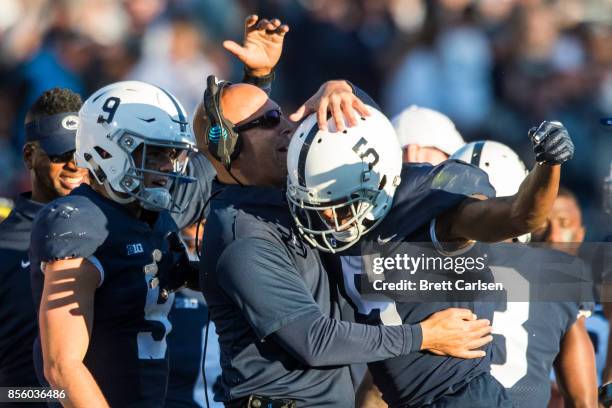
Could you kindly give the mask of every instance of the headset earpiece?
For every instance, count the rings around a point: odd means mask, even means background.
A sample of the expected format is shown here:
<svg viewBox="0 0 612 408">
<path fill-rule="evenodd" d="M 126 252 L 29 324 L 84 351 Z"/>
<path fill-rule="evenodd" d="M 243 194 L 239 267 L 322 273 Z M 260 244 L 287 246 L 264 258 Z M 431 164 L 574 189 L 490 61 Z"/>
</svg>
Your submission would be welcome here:
<svg viewBox="0 0 612 408">
<path fill-rule="evenodd" d="M 233 124 L 223 117 L 220 100 L 224 88 L 232 83 L 225 81 L 220 81 L 213 75 L 207 76 L 207 87 L 204 93 L 203 99 L 205 111 L 208 119 L 208 125 L 204 132 L 208 141 L 208 149 L 212 156 L 221 162 L 225 167 L 229 169 L 231 165 L 231 161 L 237 157 L 240 151 L 242 143 L 239 134 L 233 131 Z"/>
</svg>

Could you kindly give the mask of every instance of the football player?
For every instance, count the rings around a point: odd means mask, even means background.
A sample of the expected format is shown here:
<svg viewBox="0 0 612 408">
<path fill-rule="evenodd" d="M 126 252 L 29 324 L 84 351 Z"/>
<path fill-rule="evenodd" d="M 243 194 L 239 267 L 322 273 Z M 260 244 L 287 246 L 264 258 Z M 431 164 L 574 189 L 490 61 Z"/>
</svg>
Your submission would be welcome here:
<svg viewBox="0 0 612 408">
<path fill-rule="evenodd" d="M 508 390 L 515 407 L 546 407 L 550 397 L 550 384 L 549 375 L 553 362 L 558 383 L 568 406 L 595 406 L 597 401 L 597 384 L 593 346 L 585 327 L 586 310 L 581 310 L 583 301 L 549 302 L 533 299 L 534 294 L 528 297 L 530 283 L 539 281 L 558 282 L 563 271 L 558 270 L 559 265 L 571 265 L 576 276 L 588 276 L 583 263 L 573 256 L 558 251 L 521 245 L 493 245 L 487 248 L 488 264 L 496 278 L 496 282 L 514 282 L 505 286 L 509 299 L 534 301 L 509 301 L 496 308 L 493 319 L 494 337 L 491 373 Z M 471 142 L 450 157 L 473 164 L 486 172 L 499 197 L 515 195 L 527 174 L 524 164 L 513 150 L 503 144 L 492 141 Z M 558 232 L 557 212 L 554 206 L 551 215 L 554 234 Z M 584 231 L 579 222 L 571 225 L 579 233 Z M 514 239 L 523 242 L 529 241 L 529 234 Z M 556 198 L 555 204 L 567 198 L 565 193 Z M 509 293 L 519 289 L 520 293 Z"/>
<path fill-rule="evenodd" d="M 195 145 L 185 111 L 173 96 L 156 86 L 136 81 L 126 81 L 109 85 L 93 93 L 80 109 L 75 154 L 77 165 L 89 171 L 92 186 L 82 185 L 67 196 L 51 202 L 40 211 L 34 221 L 31 238 L 32 290 L 38 306 L 40 334 L 34 347 L 36 370 L 42 382 L 45 378 L 54 388 L 65 390 L 64 405 L 77 407 L 164 406 L 168 371 L 166 336 L 171 327 L 167 317 L 173 298 L 168 282 L 175 277 L 176 258 L 185 254 L 176 254 L 167 237 L 178 229 L 170 214 L 172 210 L 181 227 L 194 221 L 181 219 L 194 216 L 194 212 L 182 212 L 187 203 L 182 197 L 198 197 L 205 194 L 198 190 L 202 184 L 185 174 L 188 157 Z"/>
<path fill-rule="evenodd" d="M 426 164 L 406 164 L 402 167 L 401 152 L 391 123 L 374 122 L 364 115 L 358 126 L 344 130 L 341 135 L 335 134 L 333 121 L 328 126 L 332 131 L 318 129 L 315 116 L 311 116 L 298 127 L 289 147 L 287 193 L 294 219 L 303 238 L 324 252 L 339 253 L 346 293 L 352 297 L 358 319 L 364 321 L 374 318 L 378 323 L 397 324 L 412 324 L 442 309 L 450 307 L 466 307 L 489 319 L 493 318 L 493 305 L 480 302 L 371 302 L 360 297 L 354 281 L 363 273 L 363 258 L 358 243 L 429 242 L 444 256 L 467 251 L 471 241 L 493 242 L 522 235 L 535 229 L 544 223 L 557 193 L 561 164 L 573 156 L 573 144 L 565 128 L 558 122 L 544 122 L 530 132 L 537 164 L 514 196 L 496 198 L 485 173 L 471 165 L 451 160 L 434 167 Z M 486 346 L 484 359 L 464 360 L 422 352 L 370 364 L 370 371 L 386 402 L 391 406 L 479 407 L 512 406 L 502 386 L 490 374 L 490 347 Z"/>
<path fill-rule="evenodd" d="M 26 142 L 23 148 L 23 159 L 30 173 L 31 191 L 18 196 L 14 209 L 6 220 L 0 224 L 0 258 L 2 262 L 0 269 L 0 294 L 3 300 L 3 305 L 0 309 L 0 387 L 39 386 L 34 370 L 32 358 L 32 345 L 37 333 L 36 315 L 32 300 L 29 271 L 30 263 L 28 252 L 32 222 L 37 212 L 47 203 L 56 198 L 64 196 L 80 184 L 88 181 L 87 171 L 76 167 L 73 156 L 75 148 L 75 137 L 78 120 L 77 113 L 82 104 L 80 96 L 67 89 L 55 88 L 45 92 L 35 101 L 26 114 L 25 127 Z"/>
</svg>

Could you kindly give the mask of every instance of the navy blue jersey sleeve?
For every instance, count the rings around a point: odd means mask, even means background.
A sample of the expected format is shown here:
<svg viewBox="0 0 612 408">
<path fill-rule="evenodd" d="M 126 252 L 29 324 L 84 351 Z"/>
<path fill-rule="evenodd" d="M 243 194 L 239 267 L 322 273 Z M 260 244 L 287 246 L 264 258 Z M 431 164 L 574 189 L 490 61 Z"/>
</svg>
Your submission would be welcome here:
<svg viewBox="0 0 612 408">
<path fill-rule="evenodd" d="M 483 195 L 489 198 L 495 197 L 495 190 L 489 181 L 488 174 L 476 166 L 460 161 L 451 159 L 444 162 L 433 168 L 434 175 L 431 181 L 431 190 L 441 190 L 447 193 L 469 196 L 476 195 Z"/>
<path fill-rule="evenodd" d="M 422 342 L 422 333 L 420 325 L 374 326 L 340 321 L 324 316 L 320 313 L 313 312 L 279 329 L 273 336 L 278 342 L 296 358 L 309 366 L 320 366 L 341 365 L 373 362 L 408 354 L 419 350 Z"/>
<path fill-rule="evenodd" d="M 219 284 L 224 291 L 238 307 L 258 337 L 262 339 L 286 325 L 306 315 L 320 310 L 301 277 L 286 253 L 279 249 L 278 245 L 260 238 L 245 238 L 233 242 L 224 251 L 217 264 L 217 273 Z"/>
<path fill-rule="evenodd" d="M 107 218 L 97 206 L 93 205 L 84 197 L 73 197 L 69 196 L 50 203 L 41 210 L 36 217 L 33 224 L 31 238 L 31 249 L 34 259 L 41 262 L 47 262 L 60 259 L 87 257 L 93 255 L 108 237 Z"/>
<path fill-rule="evenodd" d="M 176 197 L 178 206 L 186 209 L 181 213 L 173 213 L 172 216 L 180 230 L 197 222 L 201 216 L 206 217 L 208 210 L 207 203 L 211 194 L 212 179 L 217 175 L 211 163 L 203 154 L 195 153 L 190 158 L 187 168 L 187 175 L 196 179 L 196 181 L 192 183 L 180 185 L 176 193 Z"/>
</svg>

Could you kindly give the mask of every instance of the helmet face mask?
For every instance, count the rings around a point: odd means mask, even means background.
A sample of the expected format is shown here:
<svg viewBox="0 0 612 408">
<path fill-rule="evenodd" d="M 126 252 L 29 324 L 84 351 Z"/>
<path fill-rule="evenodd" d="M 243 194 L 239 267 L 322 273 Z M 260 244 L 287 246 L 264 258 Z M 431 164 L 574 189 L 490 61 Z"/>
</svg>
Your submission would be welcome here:
<svg viewBox="0 0 612 408">
<path fill-rule="evenodd" d="M 296 194 L 287 193 L 289 204 L 294 220 L 300 232 L 307 241 L 318 248 L 328 252 L 334 252 L 346 249 L 354 244 L 366 233 L 379 223 L 367 220 L 375 204 L 378 191 L 363 190 L 352 193 L 346 200 L 332 202 L 327 204 L 315 205 L 296 198 Z"/>
<path fill-rule="evenodd" d="M 184 110 L 172 95 L 157 87 L 143 82 L 127 81 L 111 84 L 94 93 L 84 104 L 79 113 L 80 125 L 77 131 L 75 156 L 78 166 L 89 169 L 95 180 L 103 186 L 111 199 L 121 204 L 126 204 L 136 201 L 146 210 L 180 212 L 185 209 L 178 206 L 176 198 L 180 184 L 195 182 L 194 178 L 185 175 L 190 151 L 195 151 L 195 141 L 191 133 Z"/>
<path fill-rule="evenodd" d="M 184 175 L 187 166 L 189 154 L 194 149 L 182 143 L 178 143 L 162 140 L 153 140 L 137 134 L 124 132 L 118 139 L 118 143 L 125 151 L 129 158 L 130 165 L 120 182 L 123 193 L 139 201 L 142 207 L 148 210 L 159 211 L 166 209 L 172 212 L 181 212 L 185 209 L 180 207 L 176 204 L 176 189 L 180 184 L 195 182 L 194 178 Z M 172 166 L 172 171 L 162 171 L 158 169 L 170 160 Z M 158 185 L 153 187 L 146 182 L 150 179 L 157 179 Z M 163 179 L 165 185 L 159 185 Z"/>
<path fill-rule="evenodd" d="M 316 114 L 311 115 L 302 122 L 295 132 L 288 149 L 287 158 L 288 177 L 287 182 L 287 198 L 294 221 L 304 240 L 323 251 L 332 253 L 344 250 L 355 244 L 366 234 L 381 222 L 391 207 L 394 192 L 400 180 L 402 152 L 392 125 L 383 114 L 370 107 L 370 115 L 361 119 L 358 125 L 337 133 L 332 119 L 328 121 L 328 131 L 318 129 Z"/>
</svg>

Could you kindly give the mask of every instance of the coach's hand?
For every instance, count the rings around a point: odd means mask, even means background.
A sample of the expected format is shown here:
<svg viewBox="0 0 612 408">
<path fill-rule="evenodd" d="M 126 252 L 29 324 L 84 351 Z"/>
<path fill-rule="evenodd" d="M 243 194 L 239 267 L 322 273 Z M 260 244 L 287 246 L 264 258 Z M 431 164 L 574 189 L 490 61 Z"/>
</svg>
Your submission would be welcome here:
<svg viewBox="0 0 612 408">
<path fill-rule="evenodd" d="M 573 157 L 574 151 L 574 145 L 566 128 L 559 122 L 544 121 L 537 127 L 531 128 L 528 133 L 533 145 L 536 161 L 541 164 L 561 164 Z"/>
<path fill-rule="evenodd" d="M 421 349 L 426 350 L 438 355 L 446 355 L 461 358 L 480 358 L 486 355 L 485 351 L 477 350 L 482 346 L 492 341 L 493 337 L 490 335 L 492 328 L 489 321 L 485 319 L 476 320 L 476 316 L 469 309 L 451 308 L 433 314 L 428 318 L 420 323 L 422 330 L 423 337 Z"/>
<path fill-rule="evenodd" d="M 296 122 L 309 115 L 314 112 L 317 112 L 317 120 L 320 130 L 327 130 L 328 112 L 330 112 L 335 123 L 336 131 L 343 131 L 345 128 L 345 119 L 349 127 L 356 126 L 358 118 L 354 111 L 359 115 L 364 116 L 369 116 L 369 112 L 364 104 L 353 92 L 353 90 L 349 83 L 343 80 L 332 80 L 326 82 L 320 87 L 318 91 L 293 113 L 289 117 L 292 121 Z"/>
<path fill-rule="evenodd" d="M 280 59 L 282 52 L 283 43 L 285 34 L 289 31 L 289 27 L 278 19 L 261 19 L 256 15 L 249 15 L 245 20 L 245 26 L 244 37 L 242 46 L 235 42 L 227 40 L 223 42 L 223 46 L 243 63 L 251 75 L 258 77 L 270 74 Z"/>
</svg>

